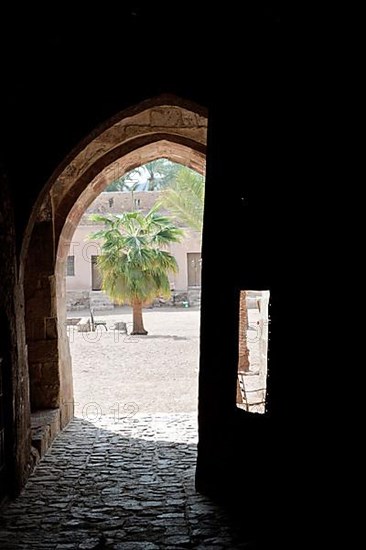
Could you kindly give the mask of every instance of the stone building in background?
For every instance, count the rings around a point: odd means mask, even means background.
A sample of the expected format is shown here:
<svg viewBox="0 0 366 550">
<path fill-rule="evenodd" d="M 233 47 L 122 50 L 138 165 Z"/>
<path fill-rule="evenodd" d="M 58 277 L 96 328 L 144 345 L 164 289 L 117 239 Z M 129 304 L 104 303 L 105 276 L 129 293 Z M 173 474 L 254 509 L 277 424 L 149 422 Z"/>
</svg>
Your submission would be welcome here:
<svg viewBox="0 0 366 550">
<path fill-rule="evenodd" d="M 83 215 L 71 240 L 66 269 L 66 291 L 67 309 L 72 310 L 84 309 L 90 306 L 97 310 L 112 309 L 114 305 L 102 289 L 102 280 L 97 264 L 97 258 L 101 251 L 101 241 L 90 240 L 89 235 L 102 228 L 102 226 L 91 220 L 91 214 L 118 214 L 134 210 L 140 210 L 147 213 L 160 198 L 161 191 L 140 191 L 135 193 L 125 192 L 102 192 L 89 207 Z M 168 302 L 157 300 L 155 306 L 163 303 L 180 305 L 182 304 L 199 305 L 200 301 L 201 281 L 201 233 L 184 227 L 184 236 L 181 242 L 170 244 L 169 249 L 177 261 L 179 269 L 178 273 L 171 276 L 172 297 Z M 169 211 L 164 210 L 165 214 L 169 215 Z"/>
</svg>

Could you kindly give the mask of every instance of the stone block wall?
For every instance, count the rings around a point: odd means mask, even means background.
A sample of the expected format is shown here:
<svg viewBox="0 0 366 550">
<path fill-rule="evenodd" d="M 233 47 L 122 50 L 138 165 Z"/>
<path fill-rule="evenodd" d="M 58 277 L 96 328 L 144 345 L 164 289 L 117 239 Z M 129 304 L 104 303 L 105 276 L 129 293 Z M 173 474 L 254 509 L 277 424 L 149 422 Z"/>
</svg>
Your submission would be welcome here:
<svg viewBox="0 0 366 550">
<path fill-rule="evenodd" d="M 66 294 L 66 303 L 67 311 L 75 311 L 88 309 L 90 304 L 89 296 L 90 292 L 88 290 L 84 291 L 72 290 L 68 290 Z"/>
<path fill-rule="evenodd" d="M 72 362 L 66 328 L 67 321 L 66 306 L 66 283 L 64 273 L 64 269 L 62 264 L 56 264 L 57 301 L 58 339 L 59 376 L 60 382 L 59 403 L 60 411 L 60 425 L 62 430 L 73 417 L 74 413 L 73 381 L 72 372 Z"/>
<path fill-rule="evenodd" d="M 30 394 L 32 411 L 59 407 L 59 392 L 60 390 L 57 322 L 56 301 L 56 292 L 54 270 L 54 253 L 53 226 L 51 218 L 35 224 L 30 245 L 28 259 L 25 269 L 26 328 L 28 348 L 28 358 L 30 378 Z"/>
<path fill-rule="evenodd" d="M 0 318 L 0 354 L 2 360 L 4 407 L 2 421 L 4 427 L 6 460 L 5 481 L 9 494 L 17 494 L 25 482 L 31 470 L 31 443 L 30 424 L 29 383 L 24 318 L 24 297 L 18 276 L 15 247 L 15 236 L 13 212 L 13 206 L 5 171 L 0 165 Z"/>
</svg>

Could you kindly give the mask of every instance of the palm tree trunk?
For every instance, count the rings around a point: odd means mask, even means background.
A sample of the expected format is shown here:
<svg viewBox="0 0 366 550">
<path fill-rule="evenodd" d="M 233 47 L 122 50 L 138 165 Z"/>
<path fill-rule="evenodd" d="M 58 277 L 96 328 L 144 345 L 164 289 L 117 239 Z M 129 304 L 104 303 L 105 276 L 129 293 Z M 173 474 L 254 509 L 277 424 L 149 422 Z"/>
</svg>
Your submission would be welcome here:
<svg viewBox="0 0 366 550">
<path fill-rule="evenodd" d="M 246 292 L 241 290 L 240 295 L 239 320 L 239 358 L 238 371 L 249 371 L 249 350 L 247 344 L 248 315 L 246 300 Z"/>
<path fill-rule="evenodd" d="M 150 177 L 148 180 L 148 191 L 154 191 L 155 189 L 155 179 L 154 177 Z"/>
<path fill-rule="evenodd" d="M 135 301 L 132 305 L 133 307 L 133 331 L 130 333 L 133 335 L 147 335 L 148 333 L 144 328 L 143 322 L 142 309 L 142 302 Z"/>
</svg>

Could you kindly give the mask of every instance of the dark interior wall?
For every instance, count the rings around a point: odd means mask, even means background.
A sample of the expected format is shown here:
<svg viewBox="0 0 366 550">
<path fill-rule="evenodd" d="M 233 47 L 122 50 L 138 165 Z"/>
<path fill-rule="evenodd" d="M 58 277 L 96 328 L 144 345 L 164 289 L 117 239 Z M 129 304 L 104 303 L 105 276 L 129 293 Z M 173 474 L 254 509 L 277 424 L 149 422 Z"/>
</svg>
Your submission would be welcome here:
<svg viewBox="0 0 366 550">
<path fill-rule="evenodd" d="M 195 47 L 186 42 L 186 34 L 173 38 L 175 19 L 167 26 L 161 24 L 156 28 L 157 19 L 149 19 L 149 15 L 138 17 L 126 13 L 94 17 L 94 21 L 77 21 L 64 15 L 64 19 L 54 18 L 50 24 L 20 30 L 16 21 L 17 34 L 8 38 L 6 49 L 9 53 L 9 76 L 2 122 L 4 142 L 3 146 L 15 181 L 23 182 L 22 201 L 16 195 L 16 216 L 18 227 L 23 229 L 39 191 L 55 169 L 70 151 L 75 146 L 100 124 L 121 110 L 163 92 L 171 92 L 189 99 L 196 99 L 200 104 L 205 95 L 195 83 L 199 66 L 200 80 L 204 78 L 205 68 L 201 60 L 198 64 L 193 54 L 196 47 L 197 55 L 201 58 L 203 40 L 197 27 Z M 177 19 L 178 28 L 183 29 L 183 24 Z M 20 55 L 15 51 L 20 46 Z M 192 22 L 188 28 L 195 28 Z"/>
<path fill-rule="evenodd" d="M 281 63 L 280 23 L 275 9 L 257 8 L 239 16 L 235 12 L 210 14 L 201 12 L 161 13 L 128 8 L 120 17 L 96 17 L 93 22 L 53 19 L 52 25 L 32 26 L 11 37 L 7 43 L 7 51 L 15 50 L 8 60 L 7 88 L 2 104 L 3 135 L 2 152 L 11 183 L 10 190 L 14 207 L 18 254 L 33 206 L 43 186 L 61 161 L 90 131 L 120 110 L 161 93 L 172 93 L 209 108 L 209 135 L 205 227 L 203 241 L 203 279 L 200 394 L 200 439 L 197 487 L 212 492 L 216 487 L 229 488 L 236 482 L 235 465 L 254 449 L 257 466 L 268 471 L 267 479 L 273 480 L 272 471 L 285 463 L 286 450 L 284 421 L 289 362 L 283 360 L 290 335 L 282 330 L 287 317 L 282 309 L 284 295 L 288 292 L 289 247 L 283 221 L 293 216 L 283 200 L 286 183 L 283 179 L 283 115 L 286 100 Z M 271 316 L 269 417 L 259 419 L 237 411 L 235 407 L 239 289 L 271 289 Z M 225 254 L 218 259 L 217 242 L 225 243 Z M 269 452 L 275 440 L 278 452 L 274 456 Z M 218 287 L 224 279 L 226 291 L 218 293 Z M 247 246 L 253 260 L 248 262 Z"/>
<path fill-rule="evenodd" d="M 3 493 L 14 494 L 20 490 L 30 472 L 30 426 L 29 381 L 26 354 L 24 318 L 24 304 L 23 293 L 18 281 L 15 247 L 15 232 L 13 210 L 6 173 L 1 165 L 0 182 L 0 319 L 0 351 L 2 375 L 2 392 L 3 396 L 1 421 L 3 432 L 5 456 L 1 458 L 5 463 L 4 474 L 1 479 L 0 500 Z"/>
<path fill-rule="evenodd" d="M 14 182 L 22 182 L 22 201 L 15 191 L 18 248 L 21 241 L 23 230 L 40 189 L 67 154 L 96 127 L 117 112 L 148 98 L 164 93 L 172 93 L 206 106 L 219 100 L 222 91 L 232 91 L 238 88 L 238 79 L 244 76 L 246 82 L 252 81 L 248 64 L 255 65 L 255 59 L 260 57 L 258 49 L 266 49 L 257 31 L 264 37 L 268 31 L 277 26 L 276 13 L 265 8 L 249 11 L 246 16 L 236 19 L 235 14 L 200 8 L 190 9 L 189 4 L 180 7 L 172 5 L 143 7 L 137 2 L 126 2 L 118 14 L 104 11 L 78 18 L 57 8 L 47 21 L 47 15 L 42 9 L 42 22 L 38 20 L 32 7 L 32 24 L 16 15 L 7 22 L 7 28 L 1 37 L 5 57 L 3 69 L 4 90 L 2 106 L 2 148 L 6 154 L 8 167 Z"/>
<path fill-rule="evenodd" d="M 288 311 L 283 305 L 290 292 L 288 272 L 291 255 L 288 243 L 289 228 L 292 212 L 286 199 L 288 188 L 284 174 L 283 135 L 285 122 L 283 116 L 283 94 L 280 61 L 273 50 L 265 56 L 259 54 L 246 65 L 248 79 L 246 85 L 220 87 L 220 99 L 211 106 L 209 121 L 206 200 L 203 246 L 201 352 L 199 420 L 200 434 L 196 484 L 199 489 L 213 495 L 225 495 L 246 511 L 242 512 L 248 519 L 250 510 L 264 510 L 258 521 L 266 523 L 265 510 L 276 510 L 281 515 L 281 502 L 277 499 L 279 494 L 285 495 L 291 470 L 288 462 L 289 440 L 286 428 L 289 411 L 292 379 L 287 370 L 290 366 L 288 351 L 292 349 Z M 269 367 L 267 415 L 254 415 L 235 408 L 238 353 L 239 289 L 270 289 L 270 318 Z M 223 82 L 230 83 L 229 72 L 223 71 Z"/>
</svg>

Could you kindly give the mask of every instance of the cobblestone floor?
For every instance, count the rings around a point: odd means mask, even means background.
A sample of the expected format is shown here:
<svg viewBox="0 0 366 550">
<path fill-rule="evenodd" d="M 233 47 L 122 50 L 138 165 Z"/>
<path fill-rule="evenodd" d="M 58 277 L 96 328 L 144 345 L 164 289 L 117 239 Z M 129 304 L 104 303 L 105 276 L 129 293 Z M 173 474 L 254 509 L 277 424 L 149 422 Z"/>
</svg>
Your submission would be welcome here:
<svg viewBox="0 0 366 550">
<path fill-rule="evenodd" d="M 0 511 L 0 548 L 4 550 L 21 549 L 73 550 L 104 549 L 139 550 L 203 548 L 217 550 L 224 549 L 257 548 L 254 542 L 241 541 L 241 523 L 234 522 L 228 513 L 194 490 L 194 475 L 196 455 L 196 414 L 182 414 L 150 415 L 136 415 L 120 419 L 103 417 L 94 423 L 83 418 L 77 418 L 58 436 L 30 479 L 23 493 L 6 508 Z"/>
</svg>

